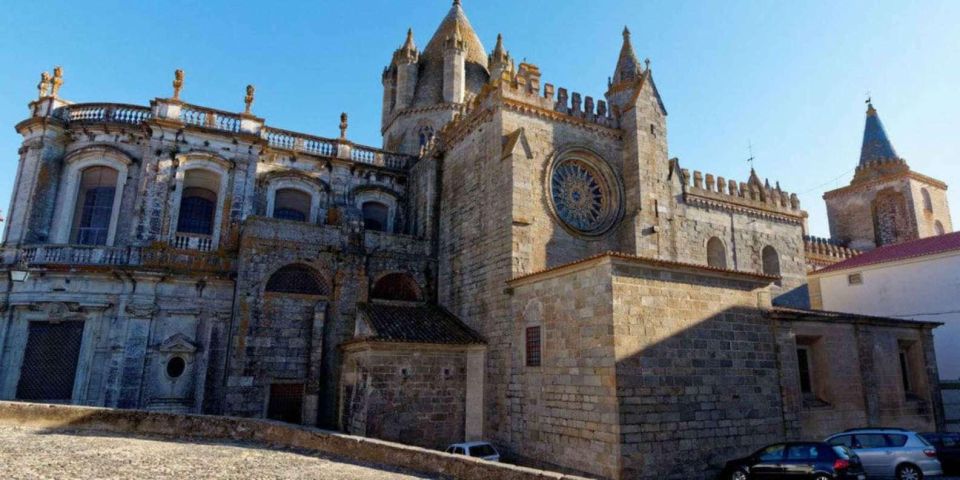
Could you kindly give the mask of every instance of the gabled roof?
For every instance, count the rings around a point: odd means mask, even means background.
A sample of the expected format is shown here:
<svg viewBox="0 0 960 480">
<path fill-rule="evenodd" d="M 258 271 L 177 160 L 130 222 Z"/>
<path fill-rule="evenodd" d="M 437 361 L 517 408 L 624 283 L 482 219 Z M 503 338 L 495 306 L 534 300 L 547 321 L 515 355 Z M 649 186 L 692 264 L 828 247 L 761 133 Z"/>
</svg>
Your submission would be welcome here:
<svg viewBox="0 0 960 480">
<path fill-rule="evenodd" d="M 893 262 L 908 259 L 939 254 L 952 251 L 960 251 L 960 231 L 947 234 L 920 239 L 893 245 L 883 246 L 827 267 L 812 273 L 812 275 L 857 268 L 866 266 Z"/>
<path fill-rule="evenodd" d="M 898 158 L 896 153 L 891 143 L 888 138 L 883 125 L 871 102 L 868 107 L 864 131 L 860 160 L 859 164 L 863 166 L 873 162 L 892 160 Z"/>
<path fill-rule="evenodd" d="M 485 343 L 481 336 L 468 327 L 452 314 L 437 306 L 427 304 L 405 305 L 371 303 L 358 305 L 358 311 L 372 331 L 372 335 L 357 340 L 410 343 L 457 344 L 464 345 Z"/>
</svg>

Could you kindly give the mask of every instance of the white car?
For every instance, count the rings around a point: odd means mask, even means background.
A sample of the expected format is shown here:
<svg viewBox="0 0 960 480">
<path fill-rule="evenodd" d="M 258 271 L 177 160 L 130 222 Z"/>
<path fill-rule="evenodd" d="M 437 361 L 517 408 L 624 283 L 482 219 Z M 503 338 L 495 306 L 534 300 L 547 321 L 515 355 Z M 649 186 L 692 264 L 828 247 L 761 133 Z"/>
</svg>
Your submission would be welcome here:
<svg viewBox="0 0 960 480">
<path fill-rule="evenodd" d="M 462 455 L 479 458 L 490 461 L 496 462 L 500 462 L 500 455 L 493 445 L 487 442 L 477 441 L 471 442 L 459 443 L 450 445 L 445 451 L 446 453 Z"/>
</svg>

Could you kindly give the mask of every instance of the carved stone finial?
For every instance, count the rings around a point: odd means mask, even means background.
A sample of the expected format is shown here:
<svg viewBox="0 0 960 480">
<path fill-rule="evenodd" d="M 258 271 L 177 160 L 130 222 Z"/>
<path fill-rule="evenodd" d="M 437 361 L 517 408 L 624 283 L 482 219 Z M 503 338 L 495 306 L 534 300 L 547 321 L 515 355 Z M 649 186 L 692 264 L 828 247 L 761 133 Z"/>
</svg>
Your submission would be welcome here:
<svg viewBox="0 0 960 480">
<path fill-rule="evenodd" d="M 341 113 L 340 120 L 341 121 L 339 126 L 340 130 L 340 140 L 346 140 L 346 134 L 348 126 L 348 116 L 346 112 Z"/>
<path fill-rule="evenodd" d="M 644 60 L 646 68 L 648 71 L 650 68 L 650 64 L 651 62 L 649 58 L 647 58 Z"/>
<path fill-rule="evenodd" d="M 47 96 L 50 87 L 51 79 L 49 72 L 42 72 L 40 82 L 37 87 L 39 94 L 39 99 Z"/>
<path fill-rule="evenodd" d="M 184 71 L 178 68 L 175 72 L 175 77 L 173 83 L 174 92 L 173 93 L 173 100 L 179 100 L 181 91 L 184 83 Z"/>
<path fill-rule="evenodd" d="M 254 101 L 255 95 L 255 87 L 252 85 L 247 85 L 246 90 L 246 95 L 244 100 L 245 102 L 245 114 L 250 114 L 251 112 L 252 105 Z"/>
<path fill-rule="evenodd" d="M 62 73 L 63 75 L 62 67 L 56 66 L 54 70 L 52 82 L 51 96 L 56 97 L 58 96 L 59 90 L 63 83 Z"/>
</svg>

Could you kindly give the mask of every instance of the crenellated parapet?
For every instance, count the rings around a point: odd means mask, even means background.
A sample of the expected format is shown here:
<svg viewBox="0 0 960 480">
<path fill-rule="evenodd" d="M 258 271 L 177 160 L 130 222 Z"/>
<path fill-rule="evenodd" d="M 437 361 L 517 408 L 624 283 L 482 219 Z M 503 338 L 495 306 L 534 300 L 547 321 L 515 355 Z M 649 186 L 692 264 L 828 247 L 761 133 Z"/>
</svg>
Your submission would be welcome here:
<svg viewBox="0 0 960 480">
<path fill-rule="evenodd" d="M 808 271 L 818 270 L 860 254 L 861 251 L 846 246 L 834 240 L 826 238 L 811 236 L 804 236 L 804 248 L 807 267 Z"/>
<path fill-rule="evenodd" d="M 686 203 L 699 204 L 706 206 L 746 209 L 796 220 L 807 217 L 806 211 L 802 211 L 798 194 L 783 191 L 778 183 L 772 188 L 768 182 L 762 184 L 754 174 L 747 182 L 740 182 L 717 175 L 695 171 L 691 172 L 683 168 L 680 172 Z"/>
</svg>

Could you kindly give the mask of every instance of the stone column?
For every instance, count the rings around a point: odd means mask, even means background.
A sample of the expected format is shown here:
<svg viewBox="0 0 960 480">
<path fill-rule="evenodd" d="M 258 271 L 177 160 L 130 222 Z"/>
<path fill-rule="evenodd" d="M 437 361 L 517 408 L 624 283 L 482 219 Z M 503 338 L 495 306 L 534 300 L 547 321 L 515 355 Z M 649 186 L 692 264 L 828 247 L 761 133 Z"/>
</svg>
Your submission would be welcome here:
<svg viewBox="0 0 960 480">
<path fill-rule="evenodd" d="M 303 404 L 303 421 L 305 425 L 315 426 L 318 422 L 320 382 L 322 370 L 323 339 L 326 316 L 327 302 L 322 301 L 315 304 L 307 363 L 307 376 L 305 384 Z"/>
</svg>

